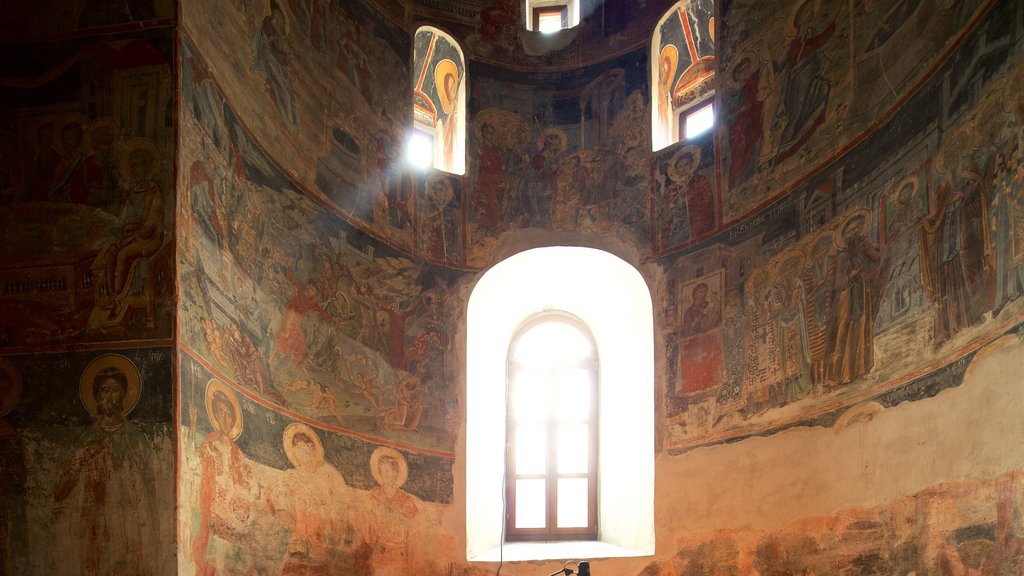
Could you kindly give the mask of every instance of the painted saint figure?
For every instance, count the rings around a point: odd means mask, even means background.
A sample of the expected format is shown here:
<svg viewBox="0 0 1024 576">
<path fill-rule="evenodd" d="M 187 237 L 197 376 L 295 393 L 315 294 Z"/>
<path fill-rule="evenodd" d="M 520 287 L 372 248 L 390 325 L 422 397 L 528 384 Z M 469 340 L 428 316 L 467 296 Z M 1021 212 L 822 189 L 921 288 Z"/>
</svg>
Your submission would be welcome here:
<svg viewBox="0 0 1024 576">
<path fill-rule="evenodd" d="M 870 212 L 860 210 L 847 219 L 841 229 L 840 250 L 836 258 L 834 274 L 834 306 L 827 337 L 827 381 L 833 385 L 846 384 L 871 370 L 873 363 L 873 325 L 881 291 L 878 279 L 885 277 L 882 273 L 882 252 L 865 236 L 869 223 Z"/>
<path fill-rule="evenodd" d="M 335 467 L 325 461 L 322 443 L 314 430 L 305 424 L 292 423 L 283 432 L 283 448 L 293 468 L 285 471 L 279 485 L 268 498 L 270 507 L 275 516 L 291 530 L 284 558 L 279 574 L 283 576 L 325 576 L 342 572 L 340 565 L 346 539 L 351 530 L 348 520 L 348 511 L 351 495 L 343 477 Z"/>
<path fill-rule="evenodd" d="M 678 64 L 678 51 L 675 45 L 668 44 L 661 48 L 659 59 L 659 65 L 657 102 L 658 126 L 661 133 L 661 145 L 667 145 L 671 143 L 673 108 L 672 86 Z"/>
<path fill-rule="evenodd" d="M 928 295 L 935 304 L 934 334 L 936 342 L 941 343 L 951 339 L 964 329 L 981 321 L 985 312 L 990 309 L 989 276 L 991 270 L 988 256 L 987 209 L 979 173 L 972 159 L 958 157 L 959 147 L 949 145 L 944 155 L 951 160 L 940 159 L 936 170 L 942 170 L 949 166 L 951 172 L 939 189 L 938 210 L 922 223 L 926 258 L 922 258 L 922 270 Z M 952 137 L 950 143 L 959 139 Z"/>
<path fill-rule="evenodd" d="M 315 312 L 320 314 L 326 318 L 332 318 L 331 314 L 320 305 L 315 298 L 316 292 L 316 287 L 311 285 L 301 288 L 295 278 L 293 271 L 290 267 L 287 271 L 287 277 L 295 291 L 294 296 L 285 305 L 282 311 L 281 321 L 269 360 L 273 362 L 277 356 L 282 355 L 296 365 L 300 364 L 305 360 L 307 349 L 307 340 L 304 332 L 303 323 L 306 316 Z"/>
<path fill-rule="evenodd" d="M 811 27 L 818 10 L 818 0 L 800 0 L 792 14 L 790 25 L 791 40 L 781 61 L 776 64 L 777 74 L 782 77 L 775 129 L 780 131 L 777 162 L 780 162 L 793 155 L 805 144 L 824 121 L 831 85 L 822 70 L 824 59 L 818 52 L 830 39 L 836 30 L 835 20 L 819 33 Z"/>
<path fill-rule="evenodd" d="M 479 225 L 493 233 L 499 233 L 505 229 L 505 207 L 507 188 L 507 179 L 501 150 L 496 144 L 495 126 L 490 122 L 482 121 L 477 124 L 479 139 L 477 148 L 476 179 L 472 197 L 474 209 L 479 215 Z"/>
<path fill-rule="evenodd" d="M 159 520 L 153 490 L 157 480 L 152 465 L 157 460 L 152 441 L 144 431 L 126 417 L 141 396 L 139 372 L 132 362 L 122 356 L 107 354 L 92 361 L 83 374 L 80 387 L 83 404 L 94 417 L 94 423 L 83 431 L 76 450 L 65 464 L 53 496 L 55 502 L 66 515 L 67 528 L 74 541 L 71 561 L 79 565 L 82 574 L 105 576 L 141 576 L 150 574 L 154 559 L 158 556 Z"/>
<path fill-rule="evenodd" d="M 270 11 L 263 19 L 254 37 L 251 59 L 251 69 L 264 78 L 266 91 L 279 111 L 293 128 L 298 124 L 295 94 L 291 87 L 289 69 L 289 54 L 286 47 L 286 39 L 288 35 L 288 23 L 287 18 L 276 0 L 269 0 Z"/>
<path fill-rule="evenodd" d="M 205 438 L 197 450 L 200 463 L 200 472 L 198 502 L 198 530 L 191 544 L 197 573 L 201 576 L 226 575 L 245 575 L 255 573 L 250 556 L 250 531 L 260 488 L 253 477 L 251 464 L 235 442 L 241 433 L 243 426 L 241 410 L 233 392 L 220 380 L 211 380 L 207 386 L 206 399 L 207 414 L 214 431 Z"/>
<path fill-rule="evenodd" d="M 392 448 L 383 446 L 376 449 L 370 459 L 371 473 L 379 485 L 370 491 L 364 513 L 368 519 L 368 523 L 361 532 L 364 536 L 358 552 L 357 567 L 370 576 L 401 576 L 410 572 L 410 521 L 417 516 L 422 505 L 419 499 L 400 489 L 409 475 L 405 456 Z"/>
<path fill-rule="evenodd" d="M 164 199 L 162 190 L 155 179 L 160 167 L 159 152 L 153 142 L 147 139 L 137 138 L 127 144 L 122 154 L 121 169 L 125 195 L 120 217 L 121 229 L 117 238 L 102 248 L 93 264 L 93 275 L 97 277 L 101 293 L 111 301 L 108 321 L 120 320 L 124 312 L 124 300 L 129 294 L 137 263 L 157 252 L 161 246 L 164 238 Z"/>
<path fill-rule="evenodd" d="M 458 69 L 453 61 L 446 59 L 438 63 L 435 69 L 435 77 L 436 87 L 441 106 L 446 116 L 443 120 L 439 120 L 442 145 L 441 166 L 445 171 L 456 172 L 455 156 L 459 117 L 459 100 L 458 102 L 460 80 L 458 76 Z"/>
<path fill-rule="evenodd" d="M 684 313 L 682 322 L 681 335 L 685 337 L 702 333 L 719 326 L 722 318 L 720 298 L 717 293 L 712 294 L 710 301 L 708 298 L 709 286 L 703 282 L 696 285 L 691 292 L 691 303 Z"/>
</svg>

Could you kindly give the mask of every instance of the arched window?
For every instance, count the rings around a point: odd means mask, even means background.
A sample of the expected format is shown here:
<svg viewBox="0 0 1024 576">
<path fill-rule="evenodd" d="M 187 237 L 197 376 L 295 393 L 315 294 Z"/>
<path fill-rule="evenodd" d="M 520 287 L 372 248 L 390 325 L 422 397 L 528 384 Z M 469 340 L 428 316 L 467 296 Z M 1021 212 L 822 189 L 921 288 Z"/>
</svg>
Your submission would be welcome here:
<svg viewBox="0 0 1024 576">
<path fill-rule="evenodd" d="M 461 174 L 465 173 L 465 104 L 466 68 L 462 50 L 452 37 L 434 27 L 421 27 L 416 32 L 414 39 L 414 59 L 413 98 L 414 132 L 411 138 L 409 154 L 413 163 L 421 167 L 432 167 L 452 173 Z"/>
<path fill-rule="evenodd" d="M 654 364 L 653 306 L 646 282 L 636 269 L 613 254 L 590 248 L 556 246 L 523 251 L 495 265 L 479 279 L 468 301 L 466 340 L 466 458 L 465 493 L 467 560 L 475 561 L 524 560 L 650 555 L 654 550 L 653 492 L 654 482 Z M 544 441 L 546 447 L 558 446 L 558 439 L 547 432 L 564 423 L 593 425 L 596 438 L 586 446 L 559 450 L 571 458 L 589 450 L 586 464 L 595 467 L 594 476 L 580 472 L 548 475 L 559 463 L 548 459 L 552 452 L 545 452 L 544 498 L 551 498 L 549 486 L 558 491 L 557 481 L 587 479 L 587 493 L 596 489 L 596 504 L 588 504 L 587 528 L 565 526 L 564 541 L 526 542 L 505 519 L 516 512 L 523 494 L 510 495 L 507 489 L 518 480 L 531 480 L 509 463 L 526 437 L 516 433 L 520 413 L 526 415 L 525 425 L 534 424 L 533 437 L 540 436 L 539 412 L 515 407 L 520 374 L 547 374 L 530 380 L 548 382 L 547 391 L 528 394 L 534 408 L 542 395 L 556 409 L 544 410 Z M 579 379 L 594 378 L 589 399 L 559 400 L 557 381 L 549 375 L 579 369 Z M 585 491 L 556 493 L 557 501 L 545 500 L 542 516 L 545 527 L 558 526 L 548 513 L 573 503 L 572 497 Z M 548 330 L 559 334 L 559 352 L 548 358 L 534 352 Z M 579 470 L 579 461 L 567 463 L 565 470 Z M 524 458 L 540 454 L 536 449 L 523 452 Z M 595 505 L 600 514 L 589 514 Z"/>
<path fill-rule="evenodd" d="M 663 16 L 654 30 L 651 52 L 652 117 L 652 144 L 655 151 L 681 140 L 695 136 L 710 128 L 714 120 L 713 104 L 715 63 L 715 37 L 714 0 L 681 0 Z"/>
<path fill-rule="evenodd" d="M 529 319 L 513 338 L 508 357 L 508 396 L 507 435 L 509 442 L 506 466 L 508 513 L 506 540 L 591 540 L 597 537 L 597 453 L 598 361 L 596 345 L 587 325 L 565 312 L 542 312 Z"/>
<path fill-rule="evenodd" d="M 525 4 L 526 26 L 528 30 L 549 33 L 578 26 L 580 18 L 580 6 L 578 0 L 526 0 Z"/>
</svg>

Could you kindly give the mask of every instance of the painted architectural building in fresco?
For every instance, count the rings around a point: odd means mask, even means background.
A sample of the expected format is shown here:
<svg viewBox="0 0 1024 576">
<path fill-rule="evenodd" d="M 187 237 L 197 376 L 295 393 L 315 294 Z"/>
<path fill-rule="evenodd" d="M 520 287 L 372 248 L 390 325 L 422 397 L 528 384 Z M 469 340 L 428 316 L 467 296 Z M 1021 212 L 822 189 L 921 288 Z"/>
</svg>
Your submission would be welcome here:
<svg viewBox="0 0 1024 576">
<path fill-rule="evenodd" d="M 579 25 L 550 34 L 526 29 L 527 3 L 517 0 L 75 0 L 16 0 L 0 11 L 0 574 L 423 574 L 441 576 L 492 574 L 499 564 L 466 557 L 466 479 L 479 464 L 467 460 L 466 360 L 466 311 L 472 287 L 492 265 L 532 247 L 573 244 L 608 251 L 639 270 L 654 300 L 654 383 L 656 435 L 654 555 L 591 559 L 594 573 L 688 575 L 1024 574 L 1024 388 L 1024 167 L 1024 4 L 1013 0 L 791 0 L 578 0 Z M 416 129 L 433 140 L 430 166 L 416 170 L 406 158 L 407 137 Z M 687 138 L 684 119 L 707 102 L 714 106 L 714 128 Z M 504 562 L 510 576 L 553 572 L 566 558 L 543 563 Z"/>
</svg>

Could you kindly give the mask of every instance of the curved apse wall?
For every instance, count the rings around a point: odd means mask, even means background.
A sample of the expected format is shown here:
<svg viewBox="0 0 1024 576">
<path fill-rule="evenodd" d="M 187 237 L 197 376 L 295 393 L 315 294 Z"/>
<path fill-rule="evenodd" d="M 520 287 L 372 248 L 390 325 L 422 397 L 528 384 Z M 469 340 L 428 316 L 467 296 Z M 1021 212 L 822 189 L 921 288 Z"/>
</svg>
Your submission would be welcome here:
<svg viewBox="0 0 1024 576">
<path fill-rule="evenodd" d="M 720 16 L 718 79 L 719 126 L 713 136 L 650 153 L 647 37 L 584 58 L 582 48 L 653 22 L 670 6 L 649 3 L 621 28 L 586 19 L 568 45 L 540 47 L 495 25 L 515 3 L 500 0 L 487 7 L 308 3 L 255 6 L 243 2 L 183 5 L 180 250 L 183 456 L 183 527 L 194 559 L 231 563 L 202 528 L 216 525 L 217 498 L 202 496 L 219 440 L 242 455 L 238 489 L 245 496 L 247 541 L 231 545 L 260 550 L 252 562 L 279 562 L 294 528 L 277 521 L 262 496 L 298 477 L 285 445 L 289 425 L 300 421 L 316 432 L 326 462 L 339 471 L 354 502 L 378 489 L 382 445 L 399 451 L 409 478 L 402 488 L 417 511 L 392 503 L 389 517 L 358 511 L 349 540 L 332 532 L 332 559 L 354 563 L 374 520 L 402 527 L 398 538 L 432 535 L 400 556 L 372 561 L 443 571 L 460 558 L 457 481 L 462 371 L 458 342 L 465 288 L 516 239 L 534 245 L 554 236 L 579 243 L 611 242 L 641 256 L 656 299 L 663 430 L 657 481 L 686 488 L 656 495 L 659 568 L 716 565 L 761 571 L 803 558 L 791 571 L 849 566 L 928 573 L 942 562 L 997 563 L 959 550 L 1007 549 L 1017 524 L 997 529 L 997 518 L 1019 495 L 1019 457 L 978 452 L 940 470 L 922 464 L 898 483 L 834 465 L 839 457 L 881 468 L 892 453 L 914 462 L 960 452 L 906 451 L 935 418 L 949 418 L 949 432 L 988 447 L 1013 430 L 973 426 L 965 416 L 982 385 L 963 375 L 1013 367 L 1024 306 L 1021 289 L 1019 108 L 1010 107 L 1021 83 L 1021 7 L 1012 2 L 905 1 L 892 5 L 794 2 L 784 11 L 763 15 L 764 3 L 733 1 Z M 452 32 L 468 56 L 468 173 L 463 177 L 401 170 L 399 143 L 407 126 L 409 31 L 427 19 Z M 210 380 L 225 382 L 246 424 L 232 444 L 216 433 Z M 910 514 L 919 519 L 902 532 L 884 531 L 885 522 Z M 1001 406 L 1011 421 L 1022 403 L 1011 394 Z M 701 160 L 688 172 L 676 160 L 697 152 Z M 625 560 L 617 569 L 638 574 L 644 566 Z M 978 350 L 1005 335 L 994 352 Z M 951 513 L 943 505 L 983 511 Z"/>
</svg>

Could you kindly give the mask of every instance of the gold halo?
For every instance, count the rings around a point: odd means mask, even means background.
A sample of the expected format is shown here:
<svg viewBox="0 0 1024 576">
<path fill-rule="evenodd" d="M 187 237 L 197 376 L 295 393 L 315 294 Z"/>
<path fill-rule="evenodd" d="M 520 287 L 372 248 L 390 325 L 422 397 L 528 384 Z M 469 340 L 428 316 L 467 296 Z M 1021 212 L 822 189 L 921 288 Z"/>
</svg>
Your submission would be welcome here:
<svg viewBox="0 0 1024 576">
<path fill-rule="evenodd" d="M 893 204 L 895 207 L 899 195 L 905 185 L 910 184 L 911 188 L 911 196 L 917 196 L 919 191 L 920 181 L 918 174 L 911 174 L 903 179 L 894 187 L 893 187 L 891 196 L 893 200 Z"/>
<path fill-rule="evenodd" d="M 123 180 L 123 182 L 132 182 L 130 165 L 129 163 L 131 154 L 137 150 L 144 149 L 151 153 L 152 161 L 150 167 L 144 178 L 151 181 L 158 174 L 161 167 L 162 158 L 156 145 L 150 138 L 137 137 L 131 139 L 125 144 L 118 157 L 118 163 L 119 175 Z"/>
<path fill-rule="evenodd" d="M 101 370 L 112 367 L 120 369 L 127 376 L 127 390 L 122 403 L 122 415 L 126 415 L 134 409 L 141 395 L 141 381 L 138 369 L 132 361 L 122 355 L 114 354 L 106 354 L 92 360 L 85 369 L 80 379 L 80 395 L 83 405 L 92 416 L 97 416 L 97 403 L 93 390 L 93 384 L 94 380 Z"/>
<path fill-rule="evenodd" d="M 821 11 L 820 0 L 799 0 L 794 6 L 787 21 L 786 33 L 788 38 L 796 38 L 800 31 L 796 27 L 796 18 L 799 11 L 805 4 L 810 3 L 813 5 L 814 14 L 816 15 Z"/>
<path fill-rule="evenodd" d="M 537 141 L 538 150 L 543 150 L 545 141 L 549 136 L 553 135 L 559 137 L 559 144 L 556 153 L 560 153 L 565 150 L 567 142 L 567 135 L 563 130 L 556 128 L 550 128 L 543 131 Z"/>
<path fill-rule="evenodd" d="M 445 113 L 450 114 L 459 89 L 459 86 L 461 81 L 456 64 L 451 59 L 442 59 L 435 67 L 435 86 L 439 100 Z M 450 98 L 445 94 L 444 82 L 444 78 L 449 74 L 454 76 L 456 83 L 455 89 L 457 93 Z"/>
<path fill-rule="evenodd" d="M 840 249 L 844 248 L 846 244 L 846 231 L 851 222 L 858 218 L 862 219 L 863 224 L 859 230 L 859 234 L 863 235 L 867 230 L 870 225 L 872 217 L 871 210 L 861 207 L 853 210 L 843 217 L 841 223 L 835 227 L 836 231 L 835 242 Z"/>
<path fill-rule="evenodd" d="M 678 50 L 674 44 L 666 44 L 661 50 L 659 56 L 658 74 L 659 74 L 658 82 L 660 87 L 664 90 L 668 90 L 678 66 Z M 670 70 L 666 78 L 661 78 L 661 62 L 667 57 L 670 62 Z"/>
<path fill-rule="evenodd" d="M 205 400 L 207 415 L 214 429 L 222 433 L 226 433 L 219 429 L 219 424 L 214 416 L 213 403 L 213 399 L 215 392 L 222 392 L 228 399 L 234 412 L 235 418 L 235 423 L 233 428 L 227 433 L 233 440 L 239 437 L 243 429 L 242 413 L 237 398 L 234 393 L 225 383 L 218 379 L 214 378 L 208 381 Z"/>
<path fill-rule="evenodd" d="M 693 160 L 693 168 L 691 174 L 697 172 L 699 168 L 701 160 L 701 151 L 699 147 L 691 144 L 683 147 L 676 152 L 670 159 L 667 169 L 669 177 L 675 182 L 681 182 L 682 177 L 689 178 L 689 175 L 682 175 L 676 167 L 678 159 L 685 155 L 690 155 Z"/>
<path fill-rule="evenodd" d="M 736 90 L 742 86 L 747 77 L 755 71 L 759 69 L 760 63 L 757 53 L 751 49 L 747 49 L 739 54 L 733 61 L 728 71 L 726 78 L 726 84 L 729 89 Z M 744 61 L 748 61 L 752 64 L 748 74 L 741 78 L 736 77 L 736 71 Z"/>
<path fill-rule="evenodd" d="M 794 246 L 778 255 L 776 259 L 776 268 L 779 274 L 787 276 L 791 280 L 795 278 L 803 269 L 806 263 L 807 258 L 804 252 L 801 248 Z"/>
<path fill-rule="evenodd" d="M 827 241 L 828 245 L 828 251 L 830 254 L 837 245 L 837 244 L 835 231 L 829 228 L 822 228 L 817 234 L 812 241 L 808 244 L 810 248 L 808 257 L 811 264 L 815 259 L 815 251 L 820 244 L 824 241 Z"/>
<path fill-rule="evenodd" d="M 297 457 L 294 453 L 293 439 L 295 435 L 301 432 L 309 437 L 314 442 L 314 453 L 310 468 L 315 469 L 319 467 L 324 461 L 324 450 L 320 438 L 312 428 L 303 423 L 295 422 L 286 427 L 283 434 L 283 447 L 286 455 L 290 463 L 296 468 L 305 468 L 297 462 Z"/>
<path fill-rule="evenodd" d="M 397 489 L 404 485 L 408 477 L 408 466 L 405 458 L 401 453 L 394 449 L 386 446 L 381 446 L 375 450 L 370 459 L 370 467 L 372 476 L 379 485 L 384 486 L 384 482 L 381 476 L 380 469 L 380 461 L 382 457 L 386 455 L 395 458 L 399 465 L 399 472 L 393 487 Z"/>
<path fill-rule="evenodd" d="M 95 119 L 89 124 L 85 134 L 85 140 L 84 145 L 87 155 L 95 154 L 95 150 L 92 143 L 94 135 L 100 128 L 109 128 L 113 136 L 113 146 L 115 149 L 120 142 L 122 134 L 119 122 L 113 117 L 106 116 Z"/>
<path fill-rule="evenodd" d="M 22 388 L 22 379 L 20 374 L 17 370 L 14 365 L 4 358 L 0 358 L 0 371 L 6 375 L 11 385 L 11 387 L 3 397 L 0 397 L 0 417 L 4 416 L 13 410 L 19 401 Z"/>
</svg>

